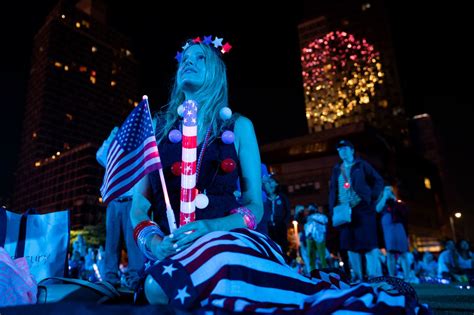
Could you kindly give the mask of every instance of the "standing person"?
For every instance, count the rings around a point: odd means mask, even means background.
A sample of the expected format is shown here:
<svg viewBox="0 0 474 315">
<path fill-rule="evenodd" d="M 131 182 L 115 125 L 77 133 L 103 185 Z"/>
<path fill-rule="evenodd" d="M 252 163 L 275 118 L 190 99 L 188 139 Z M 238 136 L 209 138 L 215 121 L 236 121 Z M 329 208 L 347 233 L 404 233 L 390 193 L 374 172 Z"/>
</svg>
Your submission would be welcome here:
<svg viewBox="0 0 474 315">
<path fill-rule="evenodd" d="M 385 243 L 385 247 L 387 251 L 387 265 L 389 276 L 396 276 L 396 272 L 397 254 L 403 273 L 403 277 L 405 281 L 410 281 L 410 266 L 408 256 L 409 247 L 408 246 L 408 238 L 405 227 L 406 225 L 407 207 L 395 196 L 394 186 L 385 186 L 381 197 L 376 205 L 376 211 L 381 213 L 381 222 Z"/>
<path fill-rule="evenodd" d="M 351 209 L 351 222 L 339 226 L 341 250 L 347 250 L 350 264 L 354 272 L 353 281 L 363 281 L 362 260 L 362 255 L 365 255 L 367 266 L 367 274 L 369 278 L 381 276 L 379 272 L 381 270 L 377 245 L 377 229 L 376 220 L 375 203 L 383 189 L 383 180 L 377 172 L 369 163 L 362 159 L 354 157 L 354 146 L 350 141 L 342 140 L 337 143 L 337 150 L 341 161 L 334 166 L 330 182 L 329 205 L 329 211 L 331 215 L 335 206 L 341 204 L 349 205 Z"/>
<path fill-rule="evenodd" d="M 288 248 L 287 230 L 291 215 L 291 211 L 289 201 L 285 194 L 280 191 L 278 183 L 273 176 L 270 174 L 263 177 L 262 180 L 263 186 L 266 196 L 263 204 L 264 210 L 263 220 L 267 221 L 268 233 L 271 239 L 281 246 L 283 253 L 287 254 Z"/>
<path fill-rule="evenodd" d="M 326 237 L 326 227 L 328 220 L 327 216 L 323 212 L 322 208 L 313 203 L 308 205 L 309 213 L 306 224 L 304 226 L 308 254 L 309 260 L 309 267 L 312 272 L 316 267 L 316 260 L 318 256 L 320 262 L 321 268 L 326 268 L 328 267 L 326 259 L 326 247 L 325 243 Z"/>
<path fill-rule="evenodd" d="M 295 206 L 293 221 L 294 219 L 297 223 L 298 231 L 299 250 L 299 254 L 304 264 L 302 270 L 304 274 L 309 276 L 311 271 L 309 264 L 309 258 L 307 249 L 307 245 L 305 231 L 304 229 L 308 214 L 305 206 L 299 204 Z"/>
<path fill-rule="evenodd" d="M 413 301 L 400 296 L 384 299 L 383 291 L 392 291 L 384 282 L 376 285 L 361 284 L 353 288 L 329 274 L 321 273 L 310 279 L 297 273 L 285 262 L 284 253 L 270 238 L 254 230 L 263 214 L 260 154 L 253 125 L 249 119 L 238 115 L 218 115 L 223 112 L 229 112 L 227 92 L 227 76 L 222 54 L 228 51 L 231 47 L 228 43 L 221 47 L 222 38 L 206 36 L 189 40 L 177 56 L 179 62 L 168 106 L 157 118 L 156 132 L 162 165 L 171 204 L 177 215 L 180 203 L 181 179 L 172 172 L 173 165 L 181 159 L 182 148 L 179 137 L 169 136 L 172 130 L 174 135 L 181 124 L 177 108 L 186 100 L 194 100 L 198 103 L 197 136 L 199 174 L 196 167 L 196 187 L 199 192 L 205 192 L 209 202 L 205 207 L 195 209 L 196 221 L 188 223 L 170 233 L 166 216 L 165 203 L 158 170 L 145 175 L 135 187 L 131 215 L 137 242 L 148 258 L 156 262 L 148 268 L 144 288 L 147 299 L 154 304 L 169 304 L 180 309 L 191 311 L 210 309 L 227 312 L 287 312 L 300 313 L 304 310 L 321 308 L 331 313 L 337 310 L 392 312 L 414 310 Z M 237 202 L 233 194 L 239 174 L 242 186 L 242 204 Z M 224 130 L 234 132 L 234 142 L 222 141 L 221 135 Z M 223 160 L 233 159 L 235 168 L 221 167 Z M 154 210 L 156 222 L 150 221 L 148 210 Z"/>
<path fill-rule="evenodd" d="M 121 286 L 121 276 L 119 270 L 119 266 L 122 250 L 121 240 L 123 237 L 124 244 L 127 250 L 128 260 L 128 271 L 125 286 L 135 291 L 140 279 L 140 273 L 144 266 L 144 257 L 133 238 L 133 229 L 130 220 L 130 211 L 132 203 L 133 191 L 127 191 L 119 197 L 111 200 L 107 206 L 106 213 L 106 237 L 105 250 L 104 275 L 102 275 L 104 281 L 108 281 L 116 287 Z M 114 127 L 109 136 L 103 143 L 96 154 L 96 158 L 100 165 L 106 168 L 107 156 L 110 146 L 118 131 L 118 127 Z"/>
</svg>

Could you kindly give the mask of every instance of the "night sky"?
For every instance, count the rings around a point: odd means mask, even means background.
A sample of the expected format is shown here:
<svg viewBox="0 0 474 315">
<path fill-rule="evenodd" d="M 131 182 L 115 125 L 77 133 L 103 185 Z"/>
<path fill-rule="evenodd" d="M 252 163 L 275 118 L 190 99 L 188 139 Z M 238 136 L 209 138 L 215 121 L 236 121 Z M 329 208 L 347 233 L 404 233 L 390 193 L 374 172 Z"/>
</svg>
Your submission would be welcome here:
<svg viewBox="0 0 474 315">
<path fill-rule="evenodd" d="M 196 0 L 194 5 L 177 0 L 169 4 L 170 8 L 154 9 L 161 2 L 149 1 L 110 1 L 109 21 L 112 26 L 132 39 L 132 51 L 141 64 L 141 94 L 149 94 L 152 110 L 157 110 L 166 101 L 171 75 L 176 65 L 173 57 L 185 38 L 215 34 L 234 45 L 226 59 L 228 67 L 231 107 L 253 120 L 260 144 L 306 133 L 297 26 L 298 22 L 318 15 L 318 1 L 291 1 L 291 6 L 265 7 L 261 4 L 255 8 L 256 1 L 229 1 L 211 5 Z M 448 203 L 451 210 L 474 212 L 472 202 L 468 200 L 474 168 L 468 149 L 472 146 L 473 88 L 473 51 L 467 48 L 472 45 L 471 21 L 470 12 L 461 1 L 452 1 L 441 4 L 412 5 L 392 1 L 388 8 L 391 27 L 405 107 L 410 115 L 427 112 L 432 115 L 446 165 Z M 0 197 L 6 196 L 11 192 L 19 145 L 33 37 L 56 1 L 44 0 L 2 3 L 3 16 L 0 23 L 2 45 L 0 60 L 0 90 L 1 96 L 0 135 L 3 146 L 0 173 Z"/>
</svg>

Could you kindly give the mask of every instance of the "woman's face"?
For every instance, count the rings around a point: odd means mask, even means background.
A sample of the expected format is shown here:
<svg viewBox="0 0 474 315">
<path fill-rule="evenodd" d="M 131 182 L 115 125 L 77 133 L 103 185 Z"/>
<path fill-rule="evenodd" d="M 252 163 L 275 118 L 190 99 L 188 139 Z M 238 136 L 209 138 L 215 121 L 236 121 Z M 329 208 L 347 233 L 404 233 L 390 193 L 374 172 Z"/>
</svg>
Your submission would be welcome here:
<svg viewBox="0 0 474 315">
<path fill-rule="evenodd" d="M 178 81 L 178 85 L 182 87 L 183 91 L 195 91 L 199 89 L 204 83 L 205 78 L 206 74 L 206 58 L 203 49 L 198 45 L 193 45 L 186 50 L 183 55 L 182 60 L 179 66 L 177 79 Z"/>
</svg>

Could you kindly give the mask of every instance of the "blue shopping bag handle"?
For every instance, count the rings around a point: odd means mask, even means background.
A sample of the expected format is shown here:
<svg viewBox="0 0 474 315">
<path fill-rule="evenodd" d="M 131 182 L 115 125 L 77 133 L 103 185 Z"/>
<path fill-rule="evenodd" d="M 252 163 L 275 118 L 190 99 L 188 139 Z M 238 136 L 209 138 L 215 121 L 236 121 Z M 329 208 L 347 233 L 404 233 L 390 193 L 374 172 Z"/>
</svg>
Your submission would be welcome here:
<svg viewBox="0 0 474 315">
<path fill-rule="evenodd" d="M 27 219 L 28 215 L 33 214 L 37 214 L 37 210 L 33 208 L 29 208 L 22 214 L 20 222 L 19 234 L 17 246 L 15 252 L 15 259 L 19 258 L 24 256 L 25 246 L 26 233 L 27 223 Z"/>
<path fill-rule="evenodd" d="M 4 247 L 6 240 L 6 231 L 7 225 L 6 227 L 7 222 L 6 209 L 2 207 L 0 207 L 0 247 Z"/>
</svg>

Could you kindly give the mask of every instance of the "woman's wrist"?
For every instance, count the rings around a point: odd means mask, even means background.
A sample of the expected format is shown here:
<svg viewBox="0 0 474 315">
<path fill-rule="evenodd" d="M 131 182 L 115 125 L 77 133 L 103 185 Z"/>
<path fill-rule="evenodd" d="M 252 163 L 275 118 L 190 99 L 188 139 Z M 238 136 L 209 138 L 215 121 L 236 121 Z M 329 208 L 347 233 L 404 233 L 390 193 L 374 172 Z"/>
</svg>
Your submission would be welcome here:
<svg viewBox="0 0 474 315">
<path fill-rule="evenodd" d="M 133 231 L 133 235 L 138 247 L 145 256 L 146 257 L 151 260 L 157 260 L 158 258 L 154 253 L 152 249 L 154 246 L 153 241 L 156 240 L 160 241 L 164 236 L 164 234 L 156 223 L 150 220 L 146 220 L 137 224 Z"/>
<path fill-rule="evenodd" d="M 256 229 L 257 223 L 256 218 L 252 211 L 249 208 L 241 206 L 230 211 L 231 214 L 237 214 L 241 215 L 247 228 L 254 230 Z"/>
</svg>

